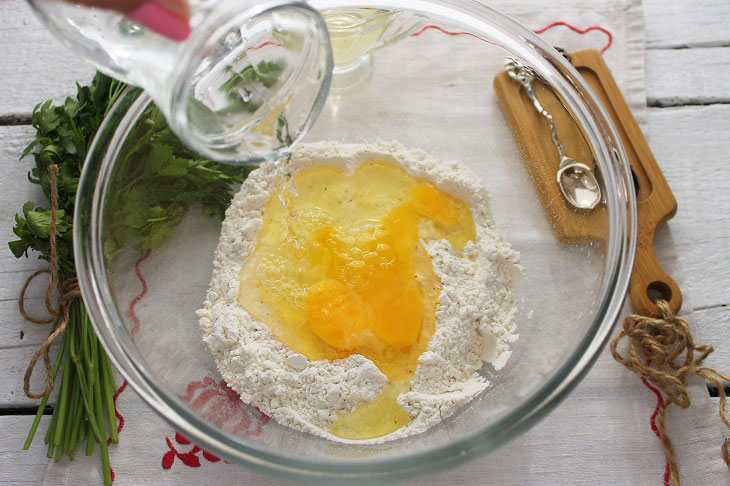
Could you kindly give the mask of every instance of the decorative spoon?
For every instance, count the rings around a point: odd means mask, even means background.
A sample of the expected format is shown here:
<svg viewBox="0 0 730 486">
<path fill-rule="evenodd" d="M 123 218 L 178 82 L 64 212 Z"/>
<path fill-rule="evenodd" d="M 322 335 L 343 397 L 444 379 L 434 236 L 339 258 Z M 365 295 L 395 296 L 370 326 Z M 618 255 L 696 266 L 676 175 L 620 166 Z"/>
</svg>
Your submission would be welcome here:
<svg viewBox="0 0 730 486">
<path fill-rule="evenodd" d="M 508 57 L 505 64 L 505 70 L 511 78 L 519 82 L 536 109 L 547 120 L 553 142 L 560 158 L 560 162 L 556 179 L 561 192 L 568 203 L 577 209 L 589 210 L 594 208 L 601 199 L 601 190 L 592 169 L 586 165 L 566 156 L 564 148 L 558 137 L 552 117 L 542 106 L 536 96 L 533 86 L 534 79 L 538 78 L 537 74 L 533 69 L 514 58 Z"/>
</svg>

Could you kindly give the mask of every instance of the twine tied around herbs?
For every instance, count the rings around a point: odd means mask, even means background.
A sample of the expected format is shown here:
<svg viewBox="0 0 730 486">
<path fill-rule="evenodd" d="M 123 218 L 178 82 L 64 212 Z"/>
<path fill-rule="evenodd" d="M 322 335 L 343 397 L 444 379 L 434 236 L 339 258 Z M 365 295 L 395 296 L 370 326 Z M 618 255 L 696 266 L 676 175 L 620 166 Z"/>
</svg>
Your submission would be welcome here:
<svg viewBox="0 0 730 486">
<path fill-rule="evenodd" d="M 50 176 L 51 204 L 51 216 L 49 232 L 50 248 L 49 268 L 36 271 L 28 277 L 21 290 L 18 303 L 20 313 L 27 321 L 37 324 L 54 323 L 47 338 L 38 348 L 29 363 L 24 376 L 24 392 L 29 398 L 38 399 L 45 397 L 49 394 L 53 386 L 53 376 L 49 353 L 52 344 L 65 330 L 69 317 L 71 305 L 75 299 L 82 295 L 76 278 L 71 278 L 61 282 L 58 278 L 58 262 L 56 244 L 56 223 L 58 200 L 57 182 L 58 166 L 54 164 L 49 167 Z M 49 282 L 45 295 L 45 306 L 50 318 L 37 318 L 30 315 L 25 309 L 25 293 L 30 283 L 38 276 L 45 273 L 49 273 Z M 33 393 L 30 389 L 30 381 L 35 365 L 42 356 L 47 374 L 45 389 L 40 393 Z M 53 303 L 53 292 L 56 287 L 59 293 L 57 304 Z"/>
<path fill-rule="evenodd" d="M 722 380 L 730 381 L 730 377 L 713 368 L 703 366 L 703 360 L 715 350 L 711 345 L 695 344 L 686 320 L 673 314 L 667 301 L 657 299 L 656 303 L 663 317 L 655 318 L 632 314 L 625 317 L 623 321 L 623 328 L 610 344 L 612 355 L 620 363 L 630 370 L 639 374 L 663 392 L 664 397 L 657 409 L 656 428 L 663 445 L 669 469 L 671 484 L 676 486 L 680 484 L 678 467 L 673 447 L 665 426 L 665 410 L 672 402 L 682 408 L 689 408 L 690 400 L 687 388 L 687 378 L 691 375 L 696 375 L 718 386 L 720 398 L 720 415 L 726 426 L 730 429 L 730 422 L 726 410 L 726 395 Z M 721 450 L 723 459 L 730 470 L 730 437 L 724 441 Z M 625 336 L 630 340 L 625 355 L 617 349 L 619 343 Z"/>
</svg>

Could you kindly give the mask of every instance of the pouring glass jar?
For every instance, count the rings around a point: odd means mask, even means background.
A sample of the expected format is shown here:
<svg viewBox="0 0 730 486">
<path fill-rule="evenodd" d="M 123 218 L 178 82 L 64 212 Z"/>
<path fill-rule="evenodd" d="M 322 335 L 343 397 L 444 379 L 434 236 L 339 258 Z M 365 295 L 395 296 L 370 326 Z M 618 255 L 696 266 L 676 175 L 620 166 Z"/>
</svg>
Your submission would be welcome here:
<svg viewBox="0 0 730 486">
<path fill-rule="evenodd" d="M 48 28 L 69 47 L 106 74 L 146 90 L 166 117 L 170 126 L 187 145 L 205 157 L 216 160 L 252 163 L 277 159 L 306 132 L 322 108 L 329 89 L 333 61 L 329 38 L 322 16 L 302 0 L 189 0 L 191 33 L 185 40 L 177 42 L 151 30 L 117 12 L 53 0 L 29 0 Z"/>
<path fill-rule="evenodd" d="M 248 164 L 280 159 L 306 132 L 320 113 L 329 91 L 334 66 L 340 88 L 353 86 L 368 73 L 367 51 L 408 34 L 416 23 L 391 29 L 398 12 L 376 9 L 350 9 L 346 12 L 335 9 L 324 13 L 328 21 L 315 9 L 302 0 L 189 0 L 191 33 L 184 41 L 172 40 L 116 12 L 54 0 L 28 0 L 48 28 L 71 49 L 106 74 L 146 90 L 165 116 L 172 130 L 192 149 L 209 159 Z M 334 44 L 330 44 L 328 25 L 332 28 Z"/>
</svg>

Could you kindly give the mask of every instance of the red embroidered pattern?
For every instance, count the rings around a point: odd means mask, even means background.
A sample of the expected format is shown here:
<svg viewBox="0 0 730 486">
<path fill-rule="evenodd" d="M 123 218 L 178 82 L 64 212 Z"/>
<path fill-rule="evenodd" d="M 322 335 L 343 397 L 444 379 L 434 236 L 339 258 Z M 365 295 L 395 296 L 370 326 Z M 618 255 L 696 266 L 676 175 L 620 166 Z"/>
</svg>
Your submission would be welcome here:
<svg viewBox="0 0 730 486">
<path fill-rule="evenodd" d="M 192 382 L 186 387 L 186 394 L 177 396 L 183 401 L 190 404 L 191 408 L 213 423 L 219 426 L 227 425 L 235 433 L 245 436 L 260 436 L 263 432 L 263 428 L 269 420 L 268 416 L 256 409 L 256 415 L 252 418 L 247 407 L 241 400 L 239 395 L 226 384 L 224 380 L 217 381 L 210 377 L 206 377 L 201 380 Z M 169 449 L 163 456 L 161 463 L 163 469 L 170 469 L 176 457 L 185 465 L 189 467 L 200 467 L 201 463 L 198 453 L 202 452 L 202 456 L 210 463 L 220 462 L 220 458 L 196 445 L 186 452 L 180 452 L 167 436 L 165 439 Z M 180 445 L 188 445 L 192 442 L 180 434 L 175 433 L 175 442 Z"/>
<path fill-rule="evenodd" d="M 151 255 L 151 250 L 147 250 L 147 252 L 139 259 L 135 263 L 135 272 L 142 285 L 142 291 L 131 301 L 128 309 L 128 313 L 134 321 L 134 326 L 130 332 L 133 335 L 139 331 L 140 325 L 140 321 L 135 311 L 136 304 L 147 294 L 148 290 L 147 283 L 142 274 L 140 268 L 140 264 L 146 260 Z M 121 432 L 124 426 L 124 418 L 117 408 L 117 400 L 120 395 L 126 388 L 128 384 L 125 379 L 113 396 L 114 411 L 116 416 L 119 421 L 118 426 L 118 433 Z M 107 443 L 109 444 L 112 440 L 108 439 Z"/>
<path fill-rule="evenodd" d="M 642 376 L 640 379 L 644 385 L 656 395 L 657 399 L 657 404 L 650 418 L 650 427 L 657 437 L 661 438 L 658 430 L 656 424 L 656 418 L 658 414 L 660 408 L 663 403 L 663 398 L 661 393 L 658 389 L 653 386 Z M 663 479 L 663 486 L 669 486 L 670 466 L 668 460 L 665 465 L 665 469 Z"/>
<path fill-rule="evenodd" d="M 148 291 L 148 286 L 146 281 L 140 270 L 140 265 L 151 255 L 151 250 L 148 249 L 146 253 L 141 258 L 136 261 L 134 266 L 136 275 L 142 286 L 141 292 L 131 301 L 128 309 L 128 313 L 134 322 L 134 325 L 130 332 L 133 336 L 140 330 L 141 323 L 135 311 L 136 306 L 146 295 Z"/>
<path fill-rule="evenodd" d="M 135 324 L 130 333 L 133 335 L 140 330 L 140 321 L 136 314 L 134 309 L 136 305 L 146 294 L 148 290 L 147 283 L 141 273 L 140 264 L 149 257 L 151 250 L 148 250 L 135 264 L 135 272 L 142 285 L 142 290 L 130 303 L 128 310 L 129 315 L 131 316 Z M 117 433 L 121 432 L 125 423 L 123 415 L 119 411 L 117 407 L 117 400 L 121 393 L 126 389 L 128 382 L 124 380 L 113 396 L 113 401 L 114 413 L 118 420 Z M 114 469 L 110 467 L 111 478 L 113 483 L 115 477 Z M 111 437 L 106 441 L 108 446 L 111 442 Z"/>
<path fill-rule="evenodd" d="M 410 35 L 413 37 L 419 36 L 429 29 L 433 29 L 450 36 L 455 36 L 464 35 L 475 38 L 487 43 L 494 44 L 494 43 L 483 38 L 475 34 L 467 32 L 455 32 L 449 31 L 439 26 L 435 25 L 427 25 Z"/>
<path fill-rule="evenodd" d="M 202 450 L 199 446 L 195 445 L 187 452 L 180 452 L 173 444 L 168 436 L 165 439 L 169 449 L 162 458 L 161 464 L 163 469 L 170 469 L 172 466 L 176 457 L 184 464 L 189 467 L 201 467 L 200 459 L 197 454 L 202 451 L 202 455 L 207 461 L 212 463 L 219 462 L 220 458 L 206 451 Z M 180 434 L 176 432 L 175 437 L 175 442 L 181 445 L 188 445 L 192 443 Z"/>
<path fill-rule="evenodd" d="M 260 44 L 257 46 L 252 46 L 247 48 L 244 52 L 247 52 L 251 50 L 258 50 L 266 46 L 282 47 L 281 46 L 283 45 L 273 40 L 268 40 L 270 41 L 265 41 Z"/>
<path fill-rule="evenodd" d="M 185 395 L 178 395 L 181 400 L 190 404 L 191 408 L 213 423 L 218 426 L 225 426 L 235 434 L 240 434 L 246 437 L 262 435 L 263 427 L 269 421 L 269 417 L 257 409 L 254 418 L 249 412 L 250 408 L 242 402 L 239 395 L 226 384 L 225 380 L 217 381 L 211 377 L 206 377 L 199 381 L 192 382 L 187 386 Z"/>
<path fill-rule="evenodd" d="M 660 407 L 663 405 L 664 401 L 663 397 L 660 391 L 650 383 L 645 377 L 641 376 L 640 380 L 649 390 L 653 392 L 657 399 L 657 403 L 650 418 L 650 427 L 656 436 L 661 439 L 656 423 L 656 418 L 659 412 Z M 669 486 L 670 466 L 668 459 L 665 463 L 665 469 L 663 477 L 663 486 Z M 651 364 L 651 360 L 646 360 L 645 364 L 647 365 Z M 632 323 L 634 327 L 637 325 L 636 321 Z"/>
<path fill-rule="evenodd" d="M 580 29 L 566 22 L 558 21 L 559 22 L 554 22 L 541 29 L 533 31 L 537 34 L 541 34 L 553 28 L 558 26 L 562 26 L 566 27 L 575 32 L 582 35 L 588 33 L 592 31 L 599 31 L 603 33 L 608 37 L 607 42 L 600 52 L 602 54 L 608 49 L 609 49 L 613 42 L 613 36 L 610 31 L 600 26 L 591 26 L 585 29 Z"/>
<path fill-rule="evenodd" d="M 585 29 L 581 29 L 563 21 L 556 21 L 540 29 L 534 30 L 535 34 L 541 34 L 555 27 L 561 26 L 566 27 L 575 32 L 582 35 L 594 31 L 598 31 L 603 33 L 608 37 L 607 42 L 600 51 L 602 54 L 611 47 L 613 40 L 613 34 L 607 29 L 600 26 L 591 26 Z M 429 29 L 433 29 L 450 36 L 455 36 L 464 35 L 476 38 L 485 42 L 492 44 L 494 43 L 474 34 L 467 32 L 457 32 L 449 31 L 437 25 L 427 25 L 411 35 L 413 37 L 419 36 Z"/>
<path fill-rule="evenodd" d="M 117 418 L 119 422 L 118 424 L 117 433 L 121 432 L 124 426 L 124 418 L 117 408 L 117 400 L 119 396 L 126 388 L 128 383 L 125 379 L 121 385 L 113 396 L 113 401 L 114 411 Z M 106 441 L 108 446 L 111 442 L 111 437 Z"/>
</svg>

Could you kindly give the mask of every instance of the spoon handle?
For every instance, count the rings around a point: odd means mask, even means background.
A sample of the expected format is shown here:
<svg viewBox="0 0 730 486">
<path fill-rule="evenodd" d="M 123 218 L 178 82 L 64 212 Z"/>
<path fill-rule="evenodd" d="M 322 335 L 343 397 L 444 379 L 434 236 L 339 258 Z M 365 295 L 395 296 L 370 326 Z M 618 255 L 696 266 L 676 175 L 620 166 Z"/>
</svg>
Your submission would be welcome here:
<svg viewBox="0 0 730 486">
<path fill-rule="evenodd" d="M 521 85 L 537 111 L 547 120 L 552 140 L 558 152 L 558 155 L 561 161 L 566 157 L 563 145 L 559 139 L 553 118 L 541 104 L 538 99 L 534 90 L 533 83 L 536 78 L 535 72 L 528 66 L 523 64 L 517 60 L 510 57 L 505 66 L 506 71 L 511 78 L 517 80 Z"/>
</svg>

